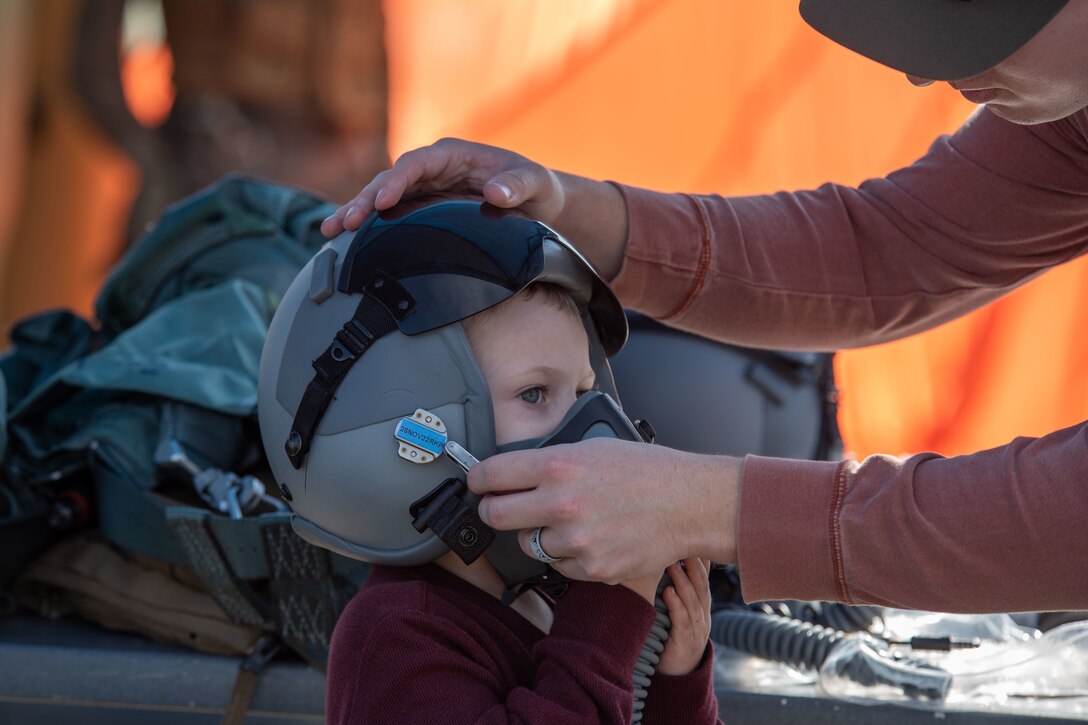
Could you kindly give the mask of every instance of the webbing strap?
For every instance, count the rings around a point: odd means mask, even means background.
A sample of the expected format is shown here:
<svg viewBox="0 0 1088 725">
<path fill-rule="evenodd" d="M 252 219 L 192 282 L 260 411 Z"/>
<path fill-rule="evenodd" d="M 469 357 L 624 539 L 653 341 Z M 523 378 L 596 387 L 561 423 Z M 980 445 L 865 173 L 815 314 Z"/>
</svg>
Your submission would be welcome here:
<svg viewBox="0 0 1088 725">
<path fill-rule="evenodd" d="M 283 634 L 283 640 L 322 672 L 326 664 L 328 642 L 337 616 L 370 572 L 367 564 L 317 548 L 297 536 L 291 528 L 292 512 L 279 512 L 234 519 L 203 508 L 175 505 L 171 500 L 139 487 L 122 463 L 100 447 L 92 458 L 101 532 L 109 540 L 123 549 L 193 569 L 205 588 L 232 620 Z M 268 579 L 269 589 L 249 584 Z"/>
<path fill-rule="evenodd" d="M 230 699 L 219 725 L 243 725 L 250 704 L 257 687 L 259 675 L 281 648 L 281 642 L 277 637 L 267 636 L 262 638 L 241 663 L 232 689 Z"/>
<path fill-rule="evenodd" d="M 247 581 L 265 579 L 271 576 L 261 529 L 266 526 L 290 528 L 291 512 L 269 513 L 237 519 L 219 515 L 202 508 L 179 506 L 153 492 L 144 490 L 126 476 L 123 468 L 100 448 L 92 459 L 100 530 L 107 539 L 122 549 L 180 566 L 195 566 L 189 554 L 172 533 L 167 518 L 176 512 L 184 515 L 205 517 L 206 524 L 231 572 L 238 578 Z M 362 562 L 332 553 L 329 558 L 332 573 L 358 587 L 365 579 L 370 567 Z"/>
<path fill-rule="evenodd" d="M 206 524 L 208 514 L 199 510 L 177 508 L 170 511 L 167 518 L 171 530 L 187 553 L 199 579 L 207 590 L 233 621 L 272 630 L 274 623 L 268 604 L 259 597 L 248 584 L 236 576 L 230 568 L 221 550 Z"/>
<path fill-rule="evenodd" d="M 220 725 L 243 725 L 250 705 L 258 683 L 258 673 L 239 667 L 231 692 L 228 704 L 220 721 Z"/>
<path fill-rule="evenodd" d="M 355 363 L 378 338 L 396 329 L 396 319 L 384 302 L 370 294 L 364 294 L 352 318 L 346 322 L 323 353 L 312 364 L 316 374 L 307 386 L 293 420 L 291 431 L 285 444 L 285 450 L 293 466 L 298 470 L 302 466 L 317 428 L 344 377 Z M 382 283 L 382 288 L 399 284 L 391 280 Z"/>
<path fill-rule="evenodd" d="M 170 529 L 185 549 L 201 582 L 232 620 L 277 632 L 284 642 L 318 669 L 324 671 L 331 635 L 338 616 L 369 571 L 368 565 L 338 556 L 308 543 L 292 531 L 289 514 L 270 514 L 249 521 L 257 524 L 231 529 L 247 520 L 230 519 L 206 510 L 173 506 L 165 515 Z M 237 559 L 264 562 L 263 572 L 251 567 L 249 573 L 268 579 L 268 588 L 260 594 L 235 571 L 220 543 L 221 532 L 248 531 L 248 556 Z"/>
<path fill-rule="evenodd" d="M 323 671 L 331 636 L 336 620 L 346 601 L 346 593 L 335 585 L 331 575 L 328 552 L 308 544 L 288 527 L 268 527 L 261 529 L 270 570 L 269 590 L 281 636 L 287 644 Z"/>
</svg>

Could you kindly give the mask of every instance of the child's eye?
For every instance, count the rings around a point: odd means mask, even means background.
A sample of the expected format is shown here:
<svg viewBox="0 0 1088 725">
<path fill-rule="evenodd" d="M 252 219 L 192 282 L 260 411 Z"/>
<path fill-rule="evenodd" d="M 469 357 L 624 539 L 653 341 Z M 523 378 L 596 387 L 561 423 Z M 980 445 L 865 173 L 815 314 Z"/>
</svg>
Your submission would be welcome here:
<svg viewBox="0 0 1088 725">
<path fill-rule="evenodd" d="M 519 397 L 525 402 L 532 405 L 538 404 L 541 400 L 543 396 L 543 387 L 536 386 L 525 390 L 519 393 Z"/>
</svg>

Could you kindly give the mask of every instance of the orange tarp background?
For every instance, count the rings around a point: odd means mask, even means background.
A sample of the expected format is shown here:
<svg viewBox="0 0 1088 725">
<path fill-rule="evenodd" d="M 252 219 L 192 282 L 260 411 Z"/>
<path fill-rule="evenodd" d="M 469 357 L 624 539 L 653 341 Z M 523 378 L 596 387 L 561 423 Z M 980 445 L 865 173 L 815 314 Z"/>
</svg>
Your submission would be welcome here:
<svg viewBox="0 0 1088 725">
<path fill-rule="evenodd" d="M 798 16 L 795 2 L 744 3 L 731 0 L 476 0 L 394 0 L 385 4 L 391 79 L 391 155 L 451 135 L 507 147 L 555 168 L 663 190 L 747 194 L 816 186 L 826 181 L 854 184 L 912 162 L 939 134 L 953 131 L 974 108 L 948 87 L 914 88 L 900 75 L 838 47 L 808 28 Z M 1018 435 L 1040 435 L 1088 418 L 1088 299 L 1088 266 L 1082 262 L 1052 272 L 984 310 L 923 336 L 838 356 L 837 375 L 843 394 L 840 419 L 848 449 L 855 455 L 935 450 L 950 455 L 999 445 Z"/>
<path fill-rule="evenodd" d="M 14 321 L 45 308 L 70 307 L 88 316 L 97 290 L 122 246 L 128 209 L 136 197 L 140 178 L 139 168 L 95 124 L 72 87 L 71 66 L 76 44 L 74 28 L 81 7 L 66 0 L 47 0 L 0 2 L 0 171 L 0 321 L 5 329 Z"/>
<path fill-rule="evenodd" d="M 508 147 L 555 168 L 670 191 L 754 194 L 835 182 L 854 184 L 913 161 L 937 135 L 954 130 L 973 108 L 946 87 L 914 89 L 900 75 L 827 42 L 799 19 L 795 2 L 744 3 L 730 0 L 389 0 L 384 4 L 390 85 L 390 151 L 392 156 L 448 134 Z M 1088 262 L 1057 269 L 982 311 L 924 335 L 884 346 L 840 353 L 836 369 L 843 394 L 840 419 L 848 449 L 855 455 L 933 450 L 952 455 L 1001 444 L 1018 435 L 1039 435 L 1088 418 L 1088 337 Z M 63 81 L 62 63 L 72 38 L 47 28 L 69 26 L 58 16 L 72 7 L 70 2 L 4 4 L 7 43 L 0 44 L 0 144 L 7 174 L 0 182 L 0 317 L 6 322 L 46 306 L 68 306 L 85 313 L 118 246 L 139 180 L 139 170 L 91 126 Z M 37 89 L 48 113 L 31 128 L 26 89 Z M 30 8 L 54 18 L 34 28 Z M 170 92 L 160 86 L 139 94 L 143 100 Z M 156 56 L 146 67 L 162 69 L 169 60 Z"/>
</svg>

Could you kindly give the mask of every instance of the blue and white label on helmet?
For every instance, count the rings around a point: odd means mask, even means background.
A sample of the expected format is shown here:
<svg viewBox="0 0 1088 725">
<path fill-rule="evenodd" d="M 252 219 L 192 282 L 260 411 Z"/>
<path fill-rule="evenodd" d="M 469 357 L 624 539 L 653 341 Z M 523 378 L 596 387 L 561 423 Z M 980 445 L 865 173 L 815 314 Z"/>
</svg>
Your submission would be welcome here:
<svg viewBox="0 0 1088 725">
<path fill-rule="evenodd" d="M 447 438 L 446 427 L 438 416 L 423 409 L 417 409 L 413 415 L 402 418 L 396 427 L 394 437 L 399 443 L 398 456 L 414 463 L 430 463 L 443 453 Z"/>
</svg>

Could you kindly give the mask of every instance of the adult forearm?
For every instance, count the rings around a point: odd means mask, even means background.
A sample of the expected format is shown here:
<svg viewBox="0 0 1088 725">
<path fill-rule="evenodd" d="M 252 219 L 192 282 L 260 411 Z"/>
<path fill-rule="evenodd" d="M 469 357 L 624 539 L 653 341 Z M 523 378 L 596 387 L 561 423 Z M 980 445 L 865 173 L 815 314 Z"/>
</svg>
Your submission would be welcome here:
<svg viewBox="0 0 1088 725">
<path fill-rule="evenodd" d="M 939 611 L 982 612 L 1088 609 L 1088 589 L 1075 563 L 1088 558 L 1088 542 L 1083 535 L 1088 508 L 1081 475 L 1088 463 L 1088 423 L 1035 439 L 1020 438 L 1008 445 L 967 456 L 944 458 L 930 452 L 902 459 L 882 455 L 842 464 L 749 457 L 739 499 L 738 528 L 740 573 L 746 599 L 796 598 L 866 603 Z"/>
<path fill-rule="evenodd" d="M 743 459 L 723 456 L 693 456 L 685 465 L 688 483 L 683 490 L 685 495 L 676 497 L 675 520 L 669 523 L 679 532 L 682 556 L 699 556 L 718 563 L 737 563 L 737 536 L 739 493 L 743 470 Z"/>
<path fill-rule="evenodd" d="M 629 215 L 629 233 L 622 272 L 612 283 L 622 302 L 668 324 L 734 344 L 793 349 L 837 349 L 875 344 L 925 330 L 965 313 L 1001 295 L 1044 270 L 1087 251 L 1088 176 L 1083 136 L 1058 123 L 1032 127 L 1013 126 L 983 113 L 952 138 L 940 139 L 920 161 L 883 179 L 872 179 L 856 189 L 829 184 L 812 191 L 736 198 L 660 193 L 623 186 Z"/>
<path fill-rule="evenodd" d="M 622 266 L 627 233 L 627 212 L 624 197 L 613 184 L 557 171 L 556 175 L 563 190 L 564 200 L 562 210 L 555 222 L 556 229 L 583 252 L 598 269 L 606 279 L 614 278 Z"/>
</svg>

